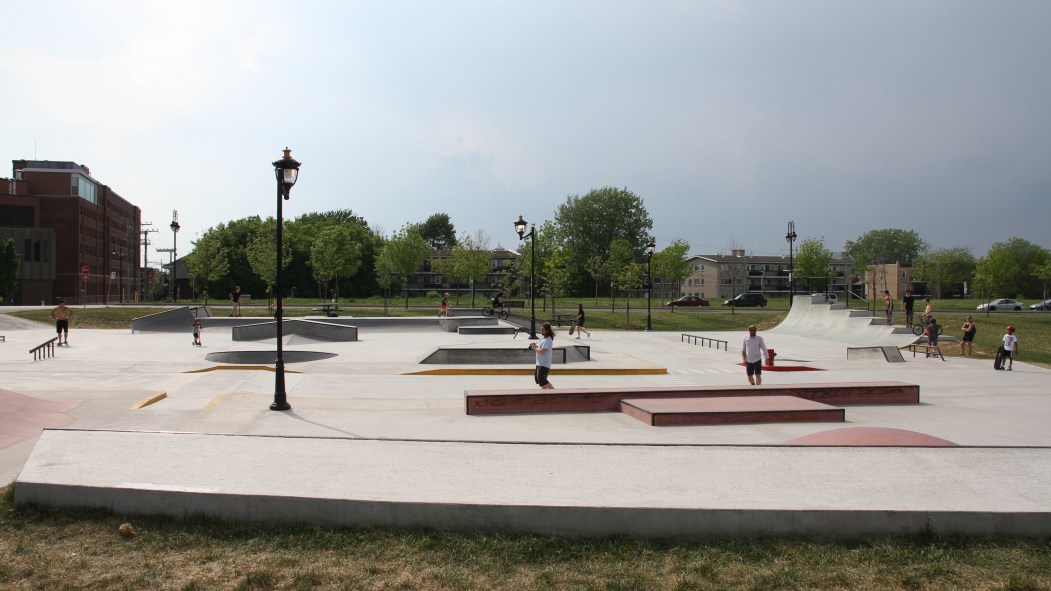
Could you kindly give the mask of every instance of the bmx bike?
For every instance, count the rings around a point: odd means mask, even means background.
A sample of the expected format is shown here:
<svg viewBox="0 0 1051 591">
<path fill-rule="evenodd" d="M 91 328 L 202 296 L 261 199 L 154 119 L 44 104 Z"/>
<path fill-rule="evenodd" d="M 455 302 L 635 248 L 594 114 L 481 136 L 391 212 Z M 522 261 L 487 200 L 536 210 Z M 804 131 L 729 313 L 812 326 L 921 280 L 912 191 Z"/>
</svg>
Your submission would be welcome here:
<svg viewBox="0 0 1051 591">
<path fill-rule="evenodd" d="M 912 332 L 917 336 L 921 336 L 926 330 L 925 318 L 921 315 L 917 317 L 920 319 L 916 321 L 911 325 Z M 938 335 L 940 336 L 944 332 L 944 327 L 939 324 L 938 327 Z"/>
<path fill-rule="evenodd" d="M 507 320 L 510 314 L 508 309 L 501 306 L 497 307 L 483 307 L 482 312 L 483 316 L 487 317 L 496 316 L 502 320 Z"/>
</svg>

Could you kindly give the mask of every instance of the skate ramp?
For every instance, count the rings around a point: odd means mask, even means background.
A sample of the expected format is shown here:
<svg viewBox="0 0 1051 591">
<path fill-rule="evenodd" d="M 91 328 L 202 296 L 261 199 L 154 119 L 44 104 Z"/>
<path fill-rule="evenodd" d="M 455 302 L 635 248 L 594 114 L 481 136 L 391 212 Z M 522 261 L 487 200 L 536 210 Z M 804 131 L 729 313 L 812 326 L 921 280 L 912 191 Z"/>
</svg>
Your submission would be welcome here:
<svg viewBox="0 0 1051 591">
<path fill-rule="evenodd" d="M 190 333 L 196 317 L 210 317 L 211 313 L 207 306 L 196 306 L 192 307 L 185 306 L 177 308 L 168 309 L 152 314 L 132 319 L 132 333 L 151 332 L 181 332 Z"/>
<path fill-rule="evenodd" d="M 324 321 L 305 319 L 285 319 L 282 323 L 282 332 L 285 337 L 297 335 L 313 342 L 352 342 L 358 340 L 358 327 Z M 276 321 L 265 321 L 261 323 L 236 326 L 232 328 L 232 340 L 237 341 L 257 341 L 267 339 L 276 339 L 277 325 Z"/>
<path fill-rule="evenodd" d="M 794 297 L 790 311 L 782 323 L 766 332 L 777 334 L 782 334 L 824 339 L 855 346 L 887 346 L 900 347 L 915 342 L 916 336 L 905 326 L 887 326 L 882 318 L 873 317 L 869 311 L 848 309 L 845 304 L 833 304 L 825 303 L 824 296 L 813 296 L 806 295 Z"/>
<path fill-rule="evenodd" d="M 228 351 L 208 353 L 205 357 L 207 361 L 242 365 L 249 364 L 272 364 L 276 362 L 276 352 L 272 350 L 264 351 Z M 336 357 L 336 353 L 292 350 L 294 351 L 283 351 L 282 359 L 286 363 L 298 363 L 322 360 Z"/>
<path fill-rule="evenodd" d="M 426 364 L 525 364 L 534 365 L 536 360 L 535 352 L 524 346 L 515 348 L 503 347 L 440 347 L 425 358 L 419 363 Z M 552 363 L 561 364 L 590 361 L 590 347 L 581 345 L 552 348 Z"/>
</svg>

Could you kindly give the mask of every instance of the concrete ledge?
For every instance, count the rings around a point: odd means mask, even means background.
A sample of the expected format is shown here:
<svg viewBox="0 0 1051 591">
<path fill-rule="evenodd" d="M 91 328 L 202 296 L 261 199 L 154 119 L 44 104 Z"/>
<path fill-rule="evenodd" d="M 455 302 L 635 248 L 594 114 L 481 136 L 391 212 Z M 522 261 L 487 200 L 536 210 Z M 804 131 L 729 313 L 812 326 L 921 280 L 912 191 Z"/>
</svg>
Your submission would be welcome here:
<svg viewBox="0 0 1051 591">
<path fill-rule="evenodd" d="M 282 325 L 283 336 L 297 335 L 325 341 L 342 342 L 353 342 L 358 340 L 356 327 L 344 325 L 327 321 L 295 318 L 283 320 Z M 232 340 L 237 341 L 252 341 L 270 338 L 276 338 L 276 321 L 265 321 L 260 323 L 235 326 L 232 329 Z"/>
<path fill-rule="evenodd" d="M 747 385 L 613 388 L 538 390 L 487 390 L 465 391 L 466 413 L 470 415 L 569 412 L 618 412 L 622 399 L 694 398 L 740 396 L 791 396 L 835 406 L 893 404 L 919 404 L 919 386 L 902 382 L 854 382 L 849 383 L 766 385 L 759 387 Z"/>
<path fill-rule="evenodd" d="M 523 346 L 514 348 L 502 347 L 479 348 L 475 347 L 440 347 L 425 358 L 419 362 L 425 364 L 523 364 L 534 365 L 536 360 L 536 353 L 523 344 Z M 571 345 L 552 349 L 552 364 L 563 364 L 590 360 L 590 347 L 585 345 Z"/>
<path fill-rule="evenodd" d="M 438 324 L 445 332 L 457 332 L 461 327 L 490 326 L 494 327 L 498 325 L 498 318 L 479 316 L 453 316 L 451 317 L 442 317 L 438 318 Z"/>
<path fill-rule="evenodd" d="M 620 402 L 621 411 L 651 426 L 713 425 L 800 422 L 842 422 L 846 419 L 844 409 L 791 396 L 742 396 L 736 397 L 702 398 L 625 399 Z"/>
<path fill-rule="evenodd" d="M 1051 451 L 1047 448 L 874 448 L 541 444 L 504 444 L 95 431 L 45 430 L 13 487 L 16 506 L 95 507 L 125 515 L 202 516 L 232 521 L 307 523 L 330 527 L 417 527 L 445 530 L 529 533 L 558 536 L 751 536 L 796 535 L 836 538 L 930 532 L 982 536 L 1045 536 L 1051 533 Z M 684 470 L 683 466 L 703 466 L 704 470 Z"/>
<path fill-rule="evenodd" d="M 457 331 L 460 335 L 475 335 L 479 334 L 500 335 L 513 335 L 518 331 L 515 327 L 503 325 L 498 325 L 496 326 L 460 326 Z"/>
</svg>

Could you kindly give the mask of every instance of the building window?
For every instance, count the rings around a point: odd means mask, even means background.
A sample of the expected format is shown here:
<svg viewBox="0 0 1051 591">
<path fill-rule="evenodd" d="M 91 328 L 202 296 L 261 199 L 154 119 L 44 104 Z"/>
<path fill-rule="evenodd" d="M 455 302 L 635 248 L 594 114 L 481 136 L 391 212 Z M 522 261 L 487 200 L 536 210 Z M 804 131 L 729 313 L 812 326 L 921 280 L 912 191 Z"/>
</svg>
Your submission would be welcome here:
<svg viewBox="0 0 1051 591">
<path fill-rule="evenodd" d="M 97 204 L 96 195 L 96 187 L 92 181 L 75 174 L 71 176 L 71 195 L 80 197 L 93 204 Z"/>
<path fill-rule="evenodd" d="M 23 260 L 27 262 L 31 261 L 32 247 L 32 239 L 24 239 L 23 252 Z"/>
</svg>

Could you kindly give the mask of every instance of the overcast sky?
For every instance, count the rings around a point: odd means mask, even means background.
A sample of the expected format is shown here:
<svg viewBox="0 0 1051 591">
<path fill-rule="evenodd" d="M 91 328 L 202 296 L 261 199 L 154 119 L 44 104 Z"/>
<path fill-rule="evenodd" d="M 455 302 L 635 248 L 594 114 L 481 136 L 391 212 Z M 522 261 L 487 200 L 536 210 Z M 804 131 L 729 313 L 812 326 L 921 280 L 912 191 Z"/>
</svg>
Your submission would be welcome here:
<svg viewBox="0 0 1051 591">
<path fill-rule="evenodd" d="M 22 2 L 7 9 L 0 44 L 0 176 L 10 176 L 11 159 L 69 160 L 89 166 L 93 176 L 142 209 L 144 220 L 163 230 L 152 238 L 159 247 L 171 246 L 171 210 L 180 211 L 179 254 L 209 226 L 249 215 L 275 216 L 276 198 L 272 163 L 287 145 L 304 165 L 284 215 L 349 208 L 386 234 L 438 212 L 448 213 L 459 233 L 487 232 L 493 245 L 516 246 L 513 222 L 519 214 L 540 224 L 569 197 L 610 185 L 639 194 L 652 217 L 658 249 L 677 237 L 690 241 L 692 254 L 713 254 L 737 245 L 757 254 L 787 254 L 786 224 L 793 219 L 799 238 L 822 238 L 833 252 L 871 228 L 914 229 L 936 247 L 967 246 L 979 257 L 995 242 L 1017 236 L 1051 248 L 1051 2 L 1044 0 L 799 0 L 413 1 L 77 1 Z"/>
</svg>

